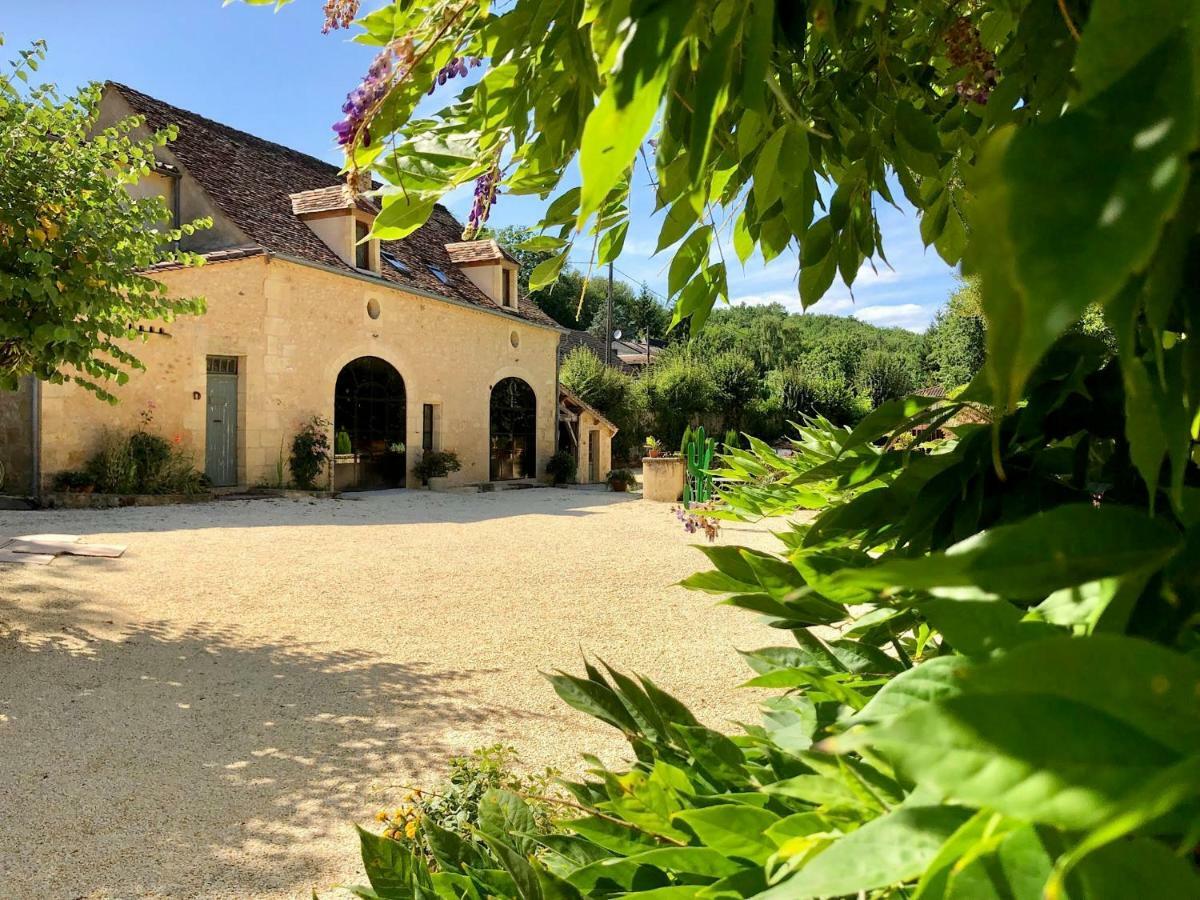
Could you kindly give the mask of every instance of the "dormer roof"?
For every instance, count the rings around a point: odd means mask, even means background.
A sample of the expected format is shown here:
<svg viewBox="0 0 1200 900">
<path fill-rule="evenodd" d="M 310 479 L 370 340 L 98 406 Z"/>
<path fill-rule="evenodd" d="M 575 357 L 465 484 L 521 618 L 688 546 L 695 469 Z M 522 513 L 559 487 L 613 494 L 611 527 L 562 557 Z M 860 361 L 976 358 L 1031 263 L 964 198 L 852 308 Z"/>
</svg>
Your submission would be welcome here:
<svg viewBox="0 0 1200 900">
<path fill-rule="evenodd" d="M 241 254 L 256 246 L 268 254 L 293 258 L 352 274 L 357 270 L 337 255 L 313 230 L 305 218 L 324 209 L 349 209 L 343 174 L 335 165 L 211 120 L 163 102 L 124 85 L 108 82 L 105 90 L 113 91 L 154 130 L 176 124 L 179 136 L 164 150 L 199 186 L 209 199 L 244 236 L 235 244 Z M 461 243 L 462 226 L 444 206 L 435 206 L 426 224 L 401 241 L 379 241 L 381 252 L 404 263 L 404 269 L 386 264 L 373 277 L 429 295 L 464 303 L 558 330 L 562 329 L 533 302 L 524 302 L 506 309 L 480 289 L 450 257 L 446 244 Z M 434 274 L 434 269 L 445 274 L 445 282 Z"/>
<path fill-rule="evenodd" d="M 470 265 L 493 264 L 503 262 L 508 262 L 518 266 L 518 262 L 492 239 L 450 243 L 445 247 L 451 261 L 457 265 Z"/>
<path fill-rule="evenodd" d="M 378 214 L 378 207 L 362 195 L 354 197 L 345 182 L 326 187 L 294 193 L 290 195 L 293 214 L 299 216 L 324 212 L 357 209 L 373 214 Z"/>
</svg>

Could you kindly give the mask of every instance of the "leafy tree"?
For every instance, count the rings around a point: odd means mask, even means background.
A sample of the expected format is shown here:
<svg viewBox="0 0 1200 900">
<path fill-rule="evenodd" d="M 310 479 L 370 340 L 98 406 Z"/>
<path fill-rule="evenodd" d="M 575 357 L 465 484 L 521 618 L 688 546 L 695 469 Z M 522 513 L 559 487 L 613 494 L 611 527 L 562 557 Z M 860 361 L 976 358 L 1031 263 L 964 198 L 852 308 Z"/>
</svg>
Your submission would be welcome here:
<svg viewBox="0 0 1200 900">
<path fill-rule="evenodd" d="M 696 422 L 700 415 L 712 409 L 714 404 L 714 386 L 709 370 L 699 358 L 687 351 L 672 348 L 661 355 L 637 383 L 644 393 L 647 412 L 651 415 L 658 431 L 655 435 L 668 447 L 678 447 L 685 427 Z"/>
<path fill-rule="evenodd" d="M 15 389 L 19 378 L 30 375 L 55 384 L 70 380 L 115 403 L 104 383 L 126 383 L 129 370 L 143 368 L 129 344 L 140 337 L 136 325 L 204 311 L 199 298 L 174 298 L 145 271 L 157 263 L 197 264 L 200 258 L 172 248 L 172 243 L 208 223 L 200 221 L 171 228 L 169 211 L 159 196 L 134 199 L 127 190 L 153 171 L 155 149 L 165 146 L 175 135 L 170 129 L 142 138 L 135 136 L 143 121 L 135 116 L 98 131 L 100 88 L 94 84 L 65 99 L 48 85 L 21 90 L 44 56 L 45 46 L 40 41 L 21 53 L 10 74 L 0 74 L 0 298 L 0 389 Z"/>
<path fill-rule="evenodd" d="M 637 292 L 628 282 L 614 279 L 613 292 L 612 329 L 622 331 L 623 337 L 630 339 L 639 339 L 648 332 L 652 338 L 662 338 L 665 334 L 670 315 L 644 284 Z M 597 294 L 596 309 L 588 330 L 599 338 L 604 336 L 607 321 L 605 307 L 607 295 L 607 274 L 602 272 L 597 277 L 594 288 Z"/>
<path fill-rule="evenodd" d="M 741 430 L 745 411 L 748 405 L 762 394 L 762 381 L 750 359 L 733 353 L 724 353 L 713 358 L 707 363 L 708 375 L 712 385 L 712 408 L 723 416 L 723 428 Z"/>
<path fill-rule="evenodd" d="M 577 347 L 564 358 L 560 370 L 560 382 L 584 401 L 604 414 L 619 430 L 614 440 L 614 450 L 618 456 L 626 456 L 643 441 L 644 432 L 641 426 L 642 395 L 632 377 L 614 367 L 607 365 L 586 347 Z"/>
<path fill-rule="evenodd" d="M 927 346 L 925 362 L 931 378 L 946 388 L 967 384 L 983 368 L 986 337 L 986 323 L 981 309 L 978 278 L 963 282 L 952 295 L 947 306 L 938 313 L 926 336 Z"/>
<path fill-rule="evenodd" d="M 882 405 L 885 401 L 900 398 L 914 389 L 912 369 L 900 355 L 886 351 L 875 350 L 865 354 L 857 370 L 857 377 L 863 392 L 873 408 Z"/>
<path fill-rule="evenodd" d="M 916 397 L 886 402 L 851 430 L 817 420 L 800 428 L 788 459 L 758 445 L 726 456 L 724 503 L 703 522 L 819 510 L 814 518 L 786 522 L 779 554 L 721 544 L 708 550 L 713 568 L 684 582 L 768 618 L 795 643 L 746 651 L 756 687 L 787 691 L 767 701 L 764 721 L 734 738 L 708 728 L 651 681 L 595 668 L 550 677 L 564 701 L 622 731 L 637 762 L 569 786 L 581 814 L 533 849 L 520 810 L 511 800 L 486 828 L 489 859 L 445 857 L 438 888 L 460 895 L 815 897 L 1072 897 L 1200 895 L 1195 855 L 1200 734 L 1200 583 L 1197 579 L 1200 285 L 1200 12 L 1191 0 L 908 2 L 545 2 L 522 0 L 485 14 L 481 4 L 420 6 L 399 0 L 363 20 L 368 41 L 419 40 L 420 55 L 400 46 L 406 76 L 344 127 L 352 159 L 398 183 L 415 172 L 376 223 L 383 235 L 417 226 L 440 194 L 493 168 L 509 141 L 518 149 L 498 177 L 503 190 L 550 194 L 577 159 L 583 183 L 554 197 L 544 220 L 551 257 L 530 278 L 552 282 L 579 234 L 606 258 L 619 252 L 628 223 L 629 168 L 640 158 L 653 167 L 676 318 L 699 330 L 726 285 L 724 247 L 715 253 L 721 210 L 732 216 L 733 251 L 770 259 L 799 245 L 801 302 L 807 307 L 881 249 L 875 210 L 897 184 L 919 212 L 922 239 L 979 281 L 987 350 L 983 374 L 951 402 Z M 491 58 L 489 73 L 433 122 L 408 120 L 437 67 L 462 52 Z M 432 892 L 432 878 L 399 853 L 370 852 L 388 891 Z M 1091 306 L 1102 308 L 1117 354 L 1075 327 Z M 683 356 L 672 360 L 674 388 L 695 380 Z M 686 404 L 703 379 L 671 399 Z"/>
</svg>

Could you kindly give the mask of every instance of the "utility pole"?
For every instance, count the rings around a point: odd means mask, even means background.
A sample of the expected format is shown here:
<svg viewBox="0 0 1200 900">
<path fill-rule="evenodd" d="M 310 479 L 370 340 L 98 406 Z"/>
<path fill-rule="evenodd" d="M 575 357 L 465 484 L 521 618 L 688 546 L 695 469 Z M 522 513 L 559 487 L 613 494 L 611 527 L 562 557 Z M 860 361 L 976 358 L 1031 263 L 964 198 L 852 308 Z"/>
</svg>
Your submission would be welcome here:
<svg viewBox="0 0 1200 900">
<path fill-rule="evenodd" d="M 606 338 L 605 365 L 611 365 L 611 358 L 613 338 L 612 321 L 613 291 L 614 279 L 613 273 L 614 269 L 612 261 L 608 265 L 608 285 L 606 309 Z"/>
</svg>

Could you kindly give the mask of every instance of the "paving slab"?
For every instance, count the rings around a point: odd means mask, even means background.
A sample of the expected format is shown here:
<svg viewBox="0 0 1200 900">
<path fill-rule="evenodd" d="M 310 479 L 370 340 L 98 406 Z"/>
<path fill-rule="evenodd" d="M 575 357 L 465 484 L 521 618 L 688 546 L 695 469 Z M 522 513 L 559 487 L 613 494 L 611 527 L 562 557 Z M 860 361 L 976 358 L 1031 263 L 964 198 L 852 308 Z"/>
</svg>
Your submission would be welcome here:
<svg viewBox="0 0 1200 900">
<path fill-rule="evenodd" d="M 55 558 L 53 554 L 48 554 L 24 552 L 15 552 L 7 548 L 0 548 L 0 564 L 8 563 L 42 565 L 49 565 Z"/>
<path fill-rule="evenodd" d="M 13 553 L 36 554 L 67 555 L 112 558 L 119 558 L 127 548 L 123 545 L 113 545 L 74 543 L 65 541 L 31 540 L 15 539 L 0 549 Z"/>
</svg>

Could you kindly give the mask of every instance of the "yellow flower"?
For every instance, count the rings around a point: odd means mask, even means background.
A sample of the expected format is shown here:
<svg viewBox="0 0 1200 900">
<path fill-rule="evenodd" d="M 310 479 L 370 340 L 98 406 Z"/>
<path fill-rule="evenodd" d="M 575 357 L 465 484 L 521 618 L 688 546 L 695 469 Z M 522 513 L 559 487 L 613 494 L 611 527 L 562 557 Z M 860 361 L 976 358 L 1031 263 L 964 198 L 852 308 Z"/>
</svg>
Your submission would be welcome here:
<svg viewBox="0 0 1200 900">
<path fill-rule="evenodd" d="M 375 817 L 376 821 L 381 822 L 387 821 L 388 817 L 386 810 L 380 810 Z"/>
<path fill-rule="evenodd" d="M 405 833 L 408 838 L 411 839 L 415 838 L 417 829 L 417 823 L 414 821 L 409 821 L 405 828 Z"/>
</svg>

